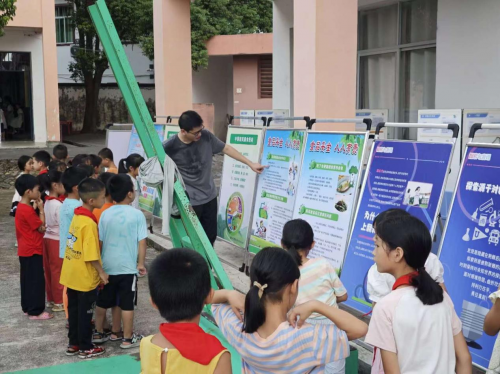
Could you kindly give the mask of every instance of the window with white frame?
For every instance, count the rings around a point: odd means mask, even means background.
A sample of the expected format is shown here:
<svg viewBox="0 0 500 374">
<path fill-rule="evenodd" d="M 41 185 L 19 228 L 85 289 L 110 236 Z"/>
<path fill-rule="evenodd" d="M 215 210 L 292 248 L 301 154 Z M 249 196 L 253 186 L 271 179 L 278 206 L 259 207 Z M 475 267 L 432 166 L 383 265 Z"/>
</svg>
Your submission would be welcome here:
<svg viewBox="0 0 500 374">
<path fill-rule="evenodd" d="M 418 109 L 435 109 L 436 56 L 437 0 L 409 0 L 378 8 L 359 11 L 358 24 L 358 109 L 389 109 L 389 117 L 390 121 L 417 122 Z M 399 131 L 396 137 L 416 139 L 416 131 Z"/>
<path fill-rule="evenodd" d="M 69 6 L 56 6 L 55 11 L 56 33 L 56 44 L 66 44 L 74 42 L 74 28 L 72 24 L 71 14 L 71 10 Z"/>
</svg>

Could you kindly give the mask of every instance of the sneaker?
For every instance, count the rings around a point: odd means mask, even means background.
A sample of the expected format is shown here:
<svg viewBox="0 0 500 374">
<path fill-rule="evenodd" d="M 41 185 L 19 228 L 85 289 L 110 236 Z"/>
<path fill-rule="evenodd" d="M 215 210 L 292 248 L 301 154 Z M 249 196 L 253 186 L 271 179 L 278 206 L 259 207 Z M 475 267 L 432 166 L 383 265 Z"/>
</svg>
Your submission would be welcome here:
<svg viewBox="0 0 500 374">
<path fill-rule="evenodd" d="M 137 335 L 134 333 L 131 338 L 127 339 L 128 338 L 123 338 L 122 341 L 122 345 L 121 343 L 120 348 L 124 349 L 128 349 L 140 346 L 141 341 L 143 338 L 143 336 L 141 335 Z M 124 343 L 128 343 L 129 344 L 124 344 Z"/>
<path fill-rule="evenodd" d="M 99 332 L 96 330 L 95 330 L 92 336 L 92 343 L 96 343 L 101 344 L 107 342 L 110 338 L 110 336 L 103 332 Z"/>
<path fill-rule="evenodd" d="M 78 354 L 78 357 L 82 359 L 86 359 L 94 357 L 101 355 L 105 353 L 105 349 L 102 347 L 94 346 L 94 347 L 88 350 L 83 350 L 85 351 L 80 350 Z"/>
<path fill-rule="evenodd" d="M 62 312 L 66 309 L 64 309 L 64 305 L 62 304 L 54 304 L 52 308 L 52 311 L 55 312 Z"/>
<path fill-rule="evenodd" d="M 55 303 L 54 305 L 54 302 L 46 302 L 46 308 L 50 309 L 50 308 L 54 307 Z"/>
<path fill-rule="evenodd" d="M 78 354 L 79 354 L 79 348 L 80 347 L 76 346 L 69 345 L 65 353 L 68 356 L 74 356 Z"/>
</svg>

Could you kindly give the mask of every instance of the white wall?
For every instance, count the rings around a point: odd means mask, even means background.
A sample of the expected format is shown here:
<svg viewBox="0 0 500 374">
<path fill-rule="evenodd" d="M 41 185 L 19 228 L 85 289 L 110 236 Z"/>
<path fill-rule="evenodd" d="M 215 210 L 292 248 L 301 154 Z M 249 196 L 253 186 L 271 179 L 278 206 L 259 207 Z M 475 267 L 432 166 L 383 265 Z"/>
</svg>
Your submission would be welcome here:
<svg viewBox="0 0 500 374">
<path fill-rule="evenodd" d="M 291 72 L 291 59 L 292 61 L 291 50 L 290 29 L 293 28 L 294 17 L 293 6 L 293 0 L 274 0 L 273 3 L 273 108 L 278 109 L 288 109 L 292 116 L 291 89 L 291 76 L 294 72 Z"/>
<path fill-rule="evenodd" d="M 498 45 L 500 38 L 500 0 L 483 0 L 479 1 L 461 0 L 439 0 L 438 9 L 437 54 L 436 97 L 436 108 L 442 109 L 493 108 L 500 108 L 500 49 Z"/>
<path fill-rule="evenodd" d="M 34 137 L 34 141 L 44 143 L 47 141 L 46 109 L 45 104 L 45 89 L 44 68 L 43 53 L 42 34 L 34 31 L 29 31 L 13 30 L 7 27 L 4 35 L 0 40 L 0 51 L 5 52 L 31 52 L 32 82 L 33 114 Z"/>
<path fill-rule="evenodd" d="M 233 83 L 233 77 L 232 56 L 215 56 L 209 58 L 209 62 L 208 69 L 203 69 L 198 72 L 193 72 L 193 103 L 210 103 L 214 104 L 215 111 L 214 126 L 214 133 L 221 138 L 225 137 L 226 114 L 232 114 L 233 109 L 233 94 L 232 89 Z"/>
<path fill-rule="evenodd" d="M 150 79 L 150 75 L 154 72 L 148 72 L 149 66 L 152 62 L 147 57 L 143 55 L 142 50 L 138 45 L 125 45 L 125 51 L 134 73 L 139 84 L 154 84 L 154 79 Z M 70 45 L 60 45 L 57 47 L 58 71 L 59 83 L 75 83 L 73 79 L 71 79 L 71 74 L 68 68 L 70 62 L 74 61 L 70 54 Z M 116 83 L 113 73 L 111 69 L 107 69 L 104 74 L 102 82 L 103 84 L 110 83 Z"/>
</svg>

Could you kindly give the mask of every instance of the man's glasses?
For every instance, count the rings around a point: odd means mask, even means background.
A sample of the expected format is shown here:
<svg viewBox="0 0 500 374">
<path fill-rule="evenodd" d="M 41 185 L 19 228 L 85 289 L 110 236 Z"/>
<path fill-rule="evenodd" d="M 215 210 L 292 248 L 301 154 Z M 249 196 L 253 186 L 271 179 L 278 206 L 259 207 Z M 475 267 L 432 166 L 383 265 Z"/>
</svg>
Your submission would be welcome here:
<svg viewBox="0 0 500 374">
<path fill-rule="evenodd" d="M 196 136 L 197 136 L 202 133 L 202 132 L 205 128 L 203 124 L 202 127 L 199 131 L 193 132 L 189 131 L 188 133 L 193 135 Z"/>
</svg>

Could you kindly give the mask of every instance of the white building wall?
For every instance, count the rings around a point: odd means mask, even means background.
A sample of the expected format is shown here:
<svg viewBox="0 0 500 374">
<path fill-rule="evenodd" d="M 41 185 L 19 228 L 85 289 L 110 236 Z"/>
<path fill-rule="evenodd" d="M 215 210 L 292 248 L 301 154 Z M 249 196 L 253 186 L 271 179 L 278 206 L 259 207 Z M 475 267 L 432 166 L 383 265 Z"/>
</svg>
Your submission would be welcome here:
<svg viewBox="0 0 500 374">
<path fill-rule="evenodd" d="M 45 91 L 44 70 L 42 34 L 38 32 L 28 30 L 24 31 L 7 28 L 4 35 L 0 41 L 0 51 L 5 52 L 27 52 L 31 53 L 32 83 L 33 115 L 34 141 L 43 143 L 47 142 L 46 106 L 45 108 Z"/>
<path fill-rule="evenodd" d="M 293 27 L 293 0 L 274 0 L 273 3 L 273 108 L 278 109 L 288 109 L 291 116 L 293 111 L 292 96 L 292 74 L 291 67 L 293 58 L 291 48 L 292 43 L 291 38 L 291 30 Z"/>
</svg>

